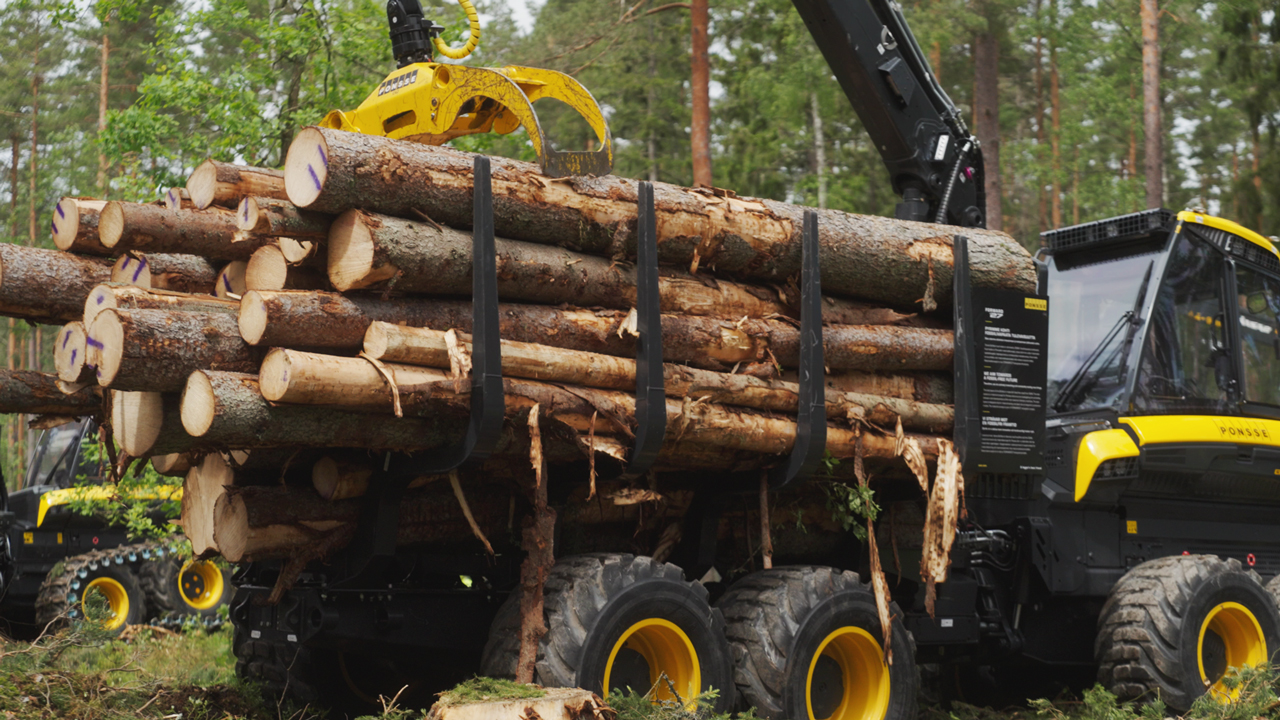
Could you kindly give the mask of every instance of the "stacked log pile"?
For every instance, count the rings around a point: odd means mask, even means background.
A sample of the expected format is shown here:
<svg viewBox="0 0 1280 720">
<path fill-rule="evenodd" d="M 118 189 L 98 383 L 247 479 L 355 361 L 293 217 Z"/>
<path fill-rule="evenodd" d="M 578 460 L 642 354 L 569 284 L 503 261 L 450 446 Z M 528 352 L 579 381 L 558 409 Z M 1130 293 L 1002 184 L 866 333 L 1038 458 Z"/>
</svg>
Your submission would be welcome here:
<svg viewBox="0 0 1280 720">
<path fill-rule="evenodd" d="M 55 252 L 0 244 L 0 314 L 65 325 L 57 336 L 57 379 L 11 372 L 0 386 L 0 411 L 101 415 L 122 448 L 121 465 L 146 457 L 164 474 L 187 474 L 182 523 L 200 554 L 221 552 L 233 561 L 284 558 L 302 562 L 341 547 L 351 536 L 359 502 L 385 451 L 424 453 L 459 442 L 470 408 L 472 155 L 458 151 L 310 127 L 294 140 L 283 172 L 207 161 L 181 189 L 152 204 L 65 198 L 55 209 Z M 592 470 L 625 460 L 634 435 L 636 182 L 617 177 L 548 179 L 529 163 L 494 158 L 492 163 L 506 424 L 484 476 L 507 477 L 581 461 Z M 655 185 L 667 422 L 665 441 L 654 470 L 723 473 L 770 467 L 791 449 L 796 433 L 801 207 L 722 192 Z M 836 466 L 834 475 L 851 477 L 864 462 L 919 478 L 944 447 L 952 426 L 950 309 L 954 228 L 820 211 L 828 454 L 860 461 Z M 445 483 L 422 477 L 406 495 L 400 540 L 489 533 L 509 522 L 506 499 L 468 504 L 457 474 Z M 1002 233 L 967 229 L 975 285 L 1029 291 L 1035 287 L 1031 259 L 1017 243 Z"/>
</svg>

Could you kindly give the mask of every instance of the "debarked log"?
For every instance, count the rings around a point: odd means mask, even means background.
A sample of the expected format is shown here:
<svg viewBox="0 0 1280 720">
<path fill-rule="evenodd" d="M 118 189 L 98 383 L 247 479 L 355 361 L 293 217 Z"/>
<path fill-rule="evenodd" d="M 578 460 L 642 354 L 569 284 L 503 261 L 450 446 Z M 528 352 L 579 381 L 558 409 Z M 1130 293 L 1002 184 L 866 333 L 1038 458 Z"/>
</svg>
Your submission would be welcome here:
<svg viewBox="0 0 1280 720">
<path fill-rule="evenodd" d="M 1034 292 L 1036 275 L 1030 254 L 1007 234 L 975 228 L 962 228 L 819 210 L 822 280 L 824 292 L 859 297 L 908 308 L 928 295 L 946 305 L 952 295 L 953 241 L 959 235 L 967 237 L 974 285 Z M 423 212 L 437 222 L 465 228 L 472 223 L 473 155 L 458 150 L 310 126 L 299 133 L 290 147 L 285 165 L 286 190 L 297 207 L 337 214 L 353 208 L 410 218 Z M 711 191 L 655 183 L 659 259 L 687 268 L 695 261 L 726 275 L 778 282 L 799 272 L 803 207 L 773 201 L 721 196 Z M 637 181 L 613 176 L 548 179 L 533 164 L 492 157 L 495 230 L 499 236 L 568 247 L 604 257 L 634 257 Z"/>
<path fill-rule="evenodd" d="M 85 299 L 94 286 L 110 279 L 111 265 L 109 260 L 76 255 L 59 251 L 27 247 L 9 243 L 0 243 L 0 315 L 22 318 L 36 322 L 60 324 L 82 319 Z"/>
</svg>

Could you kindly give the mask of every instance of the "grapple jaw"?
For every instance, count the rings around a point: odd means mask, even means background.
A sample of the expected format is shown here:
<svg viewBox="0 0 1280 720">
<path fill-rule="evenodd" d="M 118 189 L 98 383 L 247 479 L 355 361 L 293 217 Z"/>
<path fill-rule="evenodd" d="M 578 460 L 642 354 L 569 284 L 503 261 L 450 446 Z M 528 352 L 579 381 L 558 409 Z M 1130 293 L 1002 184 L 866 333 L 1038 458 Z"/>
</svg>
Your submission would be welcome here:
<svg viewBox="0 0 1280 720">
<path fill-rule="evenodd" d="M 319 124 L 324 127 L 437 145 L 461 136 L 492 132 L 506 135 L 521 126 L 525 127 L 544 174 L 553 177 L 609 174 L 612 169 L 612 140 L 602 110 L 589 92 L 572 77 L 555 71 L 515 66 L 484 68 L 428 62 L 411 64 L 390 74 L 356 110 L 349 112 L 333 111 Z M 541 98 L 552 98 L 565 103 L 579 113 L 595 133 L 599 148 L 585 151 L 558 151 L 551 147 L 532 104 Z"/>
</svg>

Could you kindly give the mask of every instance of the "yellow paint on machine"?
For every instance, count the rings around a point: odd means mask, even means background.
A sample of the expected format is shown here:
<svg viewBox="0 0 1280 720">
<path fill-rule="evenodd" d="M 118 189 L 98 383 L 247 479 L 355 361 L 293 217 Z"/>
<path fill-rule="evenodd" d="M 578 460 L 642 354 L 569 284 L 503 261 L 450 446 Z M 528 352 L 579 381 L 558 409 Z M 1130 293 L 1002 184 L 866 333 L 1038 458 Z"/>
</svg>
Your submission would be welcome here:
<svg viewBox="0 0 1280 720">
<path fill-rule="evenodd" d="M 1077 452 L 1074 500 L 1078 502 L 1084 497 L 1099 466 L 1107 460 L 1139 456 L 1140 451 L 1138 447 L 1124 430 L 1116 428 L 1088 433 L 1081 439 Z"/>
<path fill-rule="evenodd" d="M 1266 419 L 1241 417 L 1169 415 L 1125 418 L 1120 418 L 1119 422 L 1129 426 L 1138 437 L 1140 446 L 1156 444 L 1221 442 L 1225 443 L 1263 445 L 1280 447 L 1280 421 Z"/>
<path fill-rule="evenodd" d="M 1181 211 L 1177 216 L 1178 221 L 1188 223 L 1203 225 L 1231 233 L 1263 248 L 1274 256 L 1280 259 L 1280 253 L 1269 240 L 1258 233 L 1232 221 L 1202 213 L 1190 211 Z"/>
<path fill-rule="evenodd" d="M 138 500 L 181 501 L 183 489 L 181 485 L 163 485 L 150 488 L 127 490 L 122 493 L 115 486 L 94 486 L 65 488 L 44 493 L 40 498 L 37 517 L 37 527 L 42 526 L 48 511 L 54 507 L 81 500 L 109 500 L 118 496 L 125 500 L 140 501 Z"/>
</svg>

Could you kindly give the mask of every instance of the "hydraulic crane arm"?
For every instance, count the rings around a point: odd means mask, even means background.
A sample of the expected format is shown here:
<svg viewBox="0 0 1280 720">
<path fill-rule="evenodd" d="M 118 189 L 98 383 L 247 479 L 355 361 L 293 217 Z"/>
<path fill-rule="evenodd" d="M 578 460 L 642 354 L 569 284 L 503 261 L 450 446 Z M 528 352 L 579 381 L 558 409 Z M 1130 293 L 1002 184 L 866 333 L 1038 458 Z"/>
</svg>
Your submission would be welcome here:
<svg viewBox="0 0 1280 720">
<path fill-rule="evenodd" d="M 895 212 L 897 218 L 985 228 L 984 170 L 980 145 L 967 129 L 958 109 L 938 84 L 903 16 L 900 5 L 893 0 L 792 0 L 890 172 L 893 190 L 903 198 Z"/>
</svg>

